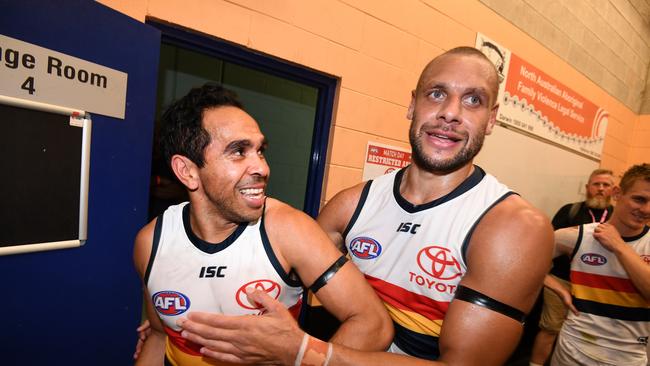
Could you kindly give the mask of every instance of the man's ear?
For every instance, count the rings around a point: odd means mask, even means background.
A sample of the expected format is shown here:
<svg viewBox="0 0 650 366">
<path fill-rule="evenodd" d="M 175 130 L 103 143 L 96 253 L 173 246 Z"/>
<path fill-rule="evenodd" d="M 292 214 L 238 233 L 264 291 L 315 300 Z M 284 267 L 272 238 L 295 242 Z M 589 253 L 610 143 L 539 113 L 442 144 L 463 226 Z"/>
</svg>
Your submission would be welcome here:
<svg viewBox="0 0 650 366">
<path fill-rule="evenodd" d="M 416 95 L 416 90 L 412 90 L 412 94 L 411 99 L 409 106 L 407 110 L 407 118 L 409 121 L 413 120 L 414 108 L 415 101 Z"/>
<path fill-rule="evenodd" d="M 497 121 L 497 114 L 499 106 L 497 102 L 492 108 L 489 113 L 489 117 L 485 132 L 486 135 L 490 135 Z"/>
<path fill-rule="evenodd" d="M 181 183 L 186 186 L 187 190 L 194 191 L 199 187 L 200 180 L 198 174 L 199 169 L 197 165 L 188 158 L 184 156 L 180 155 L 173 155 L 171 159 L 171 167 L 174 173 Z"/>
<path fill-rule="evenodd" d="M 616 201 L 618 201 L 623 193 L 621 188 L 618 186 L 614 186 L 612 189 L 612 193 L 611 197 Z"/>
</svg>

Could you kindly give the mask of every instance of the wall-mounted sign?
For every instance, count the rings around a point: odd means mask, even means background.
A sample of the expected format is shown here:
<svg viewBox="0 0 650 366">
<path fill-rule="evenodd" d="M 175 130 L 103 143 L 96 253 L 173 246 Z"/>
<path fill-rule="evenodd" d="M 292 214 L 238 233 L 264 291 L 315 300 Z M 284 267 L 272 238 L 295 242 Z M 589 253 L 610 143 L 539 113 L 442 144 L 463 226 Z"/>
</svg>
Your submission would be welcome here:
<svg viewBox="0 0 650 366">
<path fill-rule="evenodd" d="M 0 34 L 0 95 L 28 100 L 77 109 L 123 119 L 125 112 L 127 81 L 127 74 L 122 72 L 42 47 L 5 36 Z"/>
<path fill-rule="evenodd" d="M 476 47 L 492 60 L 500 74 L 499 100 L 500 104 L 497 119 L 501 122 L 571 149 L 593 158 L 600 159 L 608 121 L 608 113 L 561 82 L 553 78 L 540 69 L 527 62 L 515 54 L 479 33 L 477 36 Z"/>
<path fill-rule="evenodd" d="M 411 152 L 407 149 L 399 147 L 372 142 L 369 141 L 367 145 L 366 157 L 363 172 L 363 180 L 366 181 L 402 168 L 405 167 L 411 163 Z"/>
</svg>

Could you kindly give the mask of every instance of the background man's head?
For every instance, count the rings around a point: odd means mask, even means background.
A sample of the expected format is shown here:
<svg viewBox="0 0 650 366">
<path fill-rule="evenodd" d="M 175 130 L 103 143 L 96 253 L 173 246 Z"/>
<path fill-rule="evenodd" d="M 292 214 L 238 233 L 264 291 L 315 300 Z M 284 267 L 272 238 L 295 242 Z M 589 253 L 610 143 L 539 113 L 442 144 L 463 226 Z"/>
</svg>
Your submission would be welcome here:
<svg viewBox="0 0 650 366">
<path fill-rule="evenodd" d="M 491 61 L 480 51 L 471 47 L 459 47 L 450 50 L 433 59 L 424 69 L 413 92 L 407 116 L 411 121 L 409 137 L 413 153 L 412 158 L 415 165 L 427 171 L 439 173 L 449 173 L 469 164 L 482 147 L 485 135 L 490 133 L 496 121 L 498 85 L 497 71 Z"/>
<path fill-rule="evenodd" d="M 185 156 L 193 162 L 201 169 L 204 165 L 204 151 L 212 139 L 202 124 L 204 114 L 206 110 L 223 106 L 231 106 L 243 109 L 242 104 L 235 93 L 223 88 L 220 84 L 208 83 L 201 87 L 193 88 L 188 94 L 171 105 L 162 116 L 162 124 L 160 137 L 161 149 L 166 163 L 170 165 L 171 157 L 176 154 Z"/>
<path fill-rule="evenodd" d="M 591 173 L 587 184 L 586 185 L 586 204 L 589 208 L 600 209 L 605 209 L 610 205 L 612 192 L 614 186 L 613 171 L 606 169 L 596 169 Z"/>
</svg>

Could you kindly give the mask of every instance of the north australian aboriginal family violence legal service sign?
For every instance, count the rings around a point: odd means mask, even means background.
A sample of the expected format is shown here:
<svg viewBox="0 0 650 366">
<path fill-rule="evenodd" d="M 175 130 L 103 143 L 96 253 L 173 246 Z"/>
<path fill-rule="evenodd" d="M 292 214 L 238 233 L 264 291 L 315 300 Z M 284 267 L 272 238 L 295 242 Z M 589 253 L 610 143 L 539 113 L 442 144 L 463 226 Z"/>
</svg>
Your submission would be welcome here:
<svg viewBox="0 0 650 366">
<path fill-rule="evenodd" d="M 126 73 L 45 48 L 0 34 L 0 95 L 96 113 L 123 119 L 125 114 L 127 79 Z"/>
<path fill-rule="evenodd" d="M 600 159 L 608 120 L 608 113 L 567 86 L 483 35 L 478 33 L 476 46 L 492 60 L 500 74 L 499 100 L 500 104 L 497 118 L 500 122 L 556 143 L 593 158 Z"/>
</svg>

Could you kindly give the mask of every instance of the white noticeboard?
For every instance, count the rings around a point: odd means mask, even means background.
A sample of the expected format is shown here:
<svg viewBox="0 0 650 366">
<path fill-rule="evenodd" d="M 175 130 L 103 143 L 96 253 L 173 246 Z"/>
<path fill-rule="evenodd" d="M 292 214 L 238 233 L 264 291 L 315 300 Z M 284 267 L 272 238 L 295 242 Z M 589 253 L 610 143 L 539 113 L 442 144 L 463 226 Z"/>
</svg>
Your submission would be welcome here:
<svg viewBox="0 0 650 366">
<path fill-rule="evenodd" d="M 410 150 L 395 146 L 378 143 L 369 141 L 367 145 L 363 174 L 363 180 L 366 181 L 391 172 L 392 171 L 405 167 L 411 163 L 411 154 Z"/>
<path fill-rule="evenodd" d="M 482 150 L 475 158 L 474 163 L 480 166 L 525 199 L 551 217 L 552 217 L 563 204 L 584 200 L 584 186 L 591 172 L 599 167 L 599 163 L 561 148 L 527 136 L 502 126 L 495 126 L 491 135 L 487 136 Z"/>
</svg>

